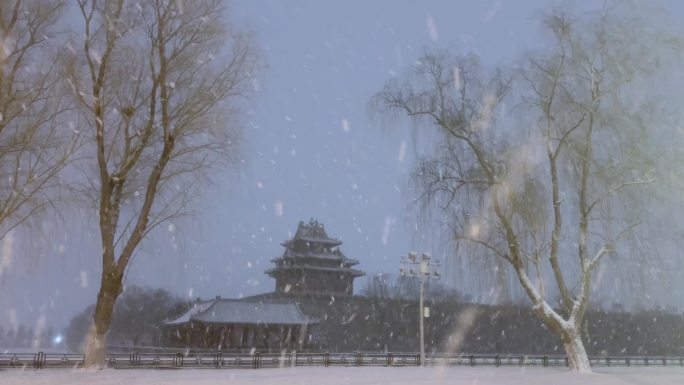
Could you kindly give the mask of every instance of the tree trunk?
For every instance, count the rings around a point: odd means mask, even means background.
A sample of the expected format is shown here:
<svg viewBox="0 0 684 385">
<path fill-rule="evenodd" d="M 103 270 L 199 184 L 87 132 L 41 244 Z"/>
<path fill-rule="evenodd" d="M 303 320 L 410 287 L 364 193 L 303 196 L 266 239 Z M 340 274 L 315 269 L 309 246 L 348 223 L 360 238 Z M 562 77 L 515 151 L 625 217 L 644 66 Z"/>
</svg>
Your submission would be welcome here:
<svg viewBox="0 0 684 385">
<path fill-rule="evenodd" d="M 113 274 L 109 274 L 103 273 L 103 278 L 98 296 L 93 319 L 86 342 L 84 365 L 87 368 L 104 368 L 106 361 L 106 351 L 107 347 L 106 340 L 112 318 L 115 301 L 121 292 L 121 279 L 119 279 Z"/>
<path fill-rule="evenodd" d="M 562 330 L 561 338 L 566 352 L 569 369 L 583 372 L 590 372 L 591 368 L 587 354 L 582 341 L 580 331 L 573 327 Z"/>
</svg>

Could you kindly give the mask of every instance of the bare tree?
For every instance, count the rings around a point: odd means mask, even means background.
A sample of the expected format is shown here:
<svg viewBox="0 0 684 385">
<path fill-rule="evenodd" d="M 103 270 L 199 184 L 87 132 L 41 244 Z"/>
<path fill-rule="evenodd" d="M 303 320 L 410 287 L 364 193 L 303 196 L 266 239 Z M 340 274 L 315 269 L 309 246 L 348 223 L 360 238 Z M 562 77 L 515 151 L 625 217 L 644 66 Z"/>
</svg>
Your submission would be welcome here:
<svg viewBox="0 0 684 385">
<path fill-rule="evenodd" d="M 649 184 L 666 176 L 668 168 L 658 161 L 661 151 L 653 146 L 653 132 L 659 129 L 653 111 L 660 99 L 648 80 L 659 68 L 673 40 L 648 30 L 654 25 L 624 8 L 611 7 L 575 18 L 558 10 L 543 19 L 543 24 L 553 38 L 550 49 L 528 55 L 525 66 L 512 77 L 500 71 L 486 77 L 476 57 L 454 57 L 447 53 L 426 54 L 403 80 L 392 80 L 376 97 L 381 109 L 403 113 L 419 123 L 433 123 L 442 137 L 434 154 L 422 160 L 413 174 L 423 203 L 447 217 L 454 241 L 480 252 L 474 254 L 489 264 L 502 260 L 510 269 L 529 299 L 536 315 L 562 340 L 572 370 L 591 370 L 580 332 L 596 272 L 609 254 L 631 255 L 624 242 L 642 242 L 635 227 L 648 221 Z M 522 97 L 522 103 L 513 110 L 504 110 L 502 102 L 514 92 Z"/>
<path fill-rule="evenodd" d="M 85 178 L 90 190 L 98 192 L 93 198 L 97 208 L 102 246 L 102 275 L 91 330 L 86 345 L 86 367 L 104 365 L 107 335 L 115 301 L 121 292 L 125 273 L 142 240 L 159 224 L 184 212 L 197 191 L 191 187 L 197 176 L 214 163 L 234 157 L 239 134 L 237 123 L 238 101 L 243 96 L 255 63 L 246 37 L 228 29 L 222 2 L 218 0 L 184 1 L 156 0 L 147 2 L 79 0 L 78 6 L 83 22 L 83 46 L 73 54 L 70 83 L 80 107 L 81 117 L 90 130 L 89 150 L 94 168 L 86 169 Z"/>
<path fill-rule="evenodd" d="M 56 176 L 65 166 L 76 148 L 77 131 L 66 126 L 61 118 L 67 109 L 59 82 L 59 51 L 53 48 L 60 39 L 56 29 L 63 7 L 63 1 L 33 0 L 3 1 L 0 7 L 0 239 L 11 230 L 51 204 L 56 199 L 55 188 L 58 184 Z"/>
</svg>

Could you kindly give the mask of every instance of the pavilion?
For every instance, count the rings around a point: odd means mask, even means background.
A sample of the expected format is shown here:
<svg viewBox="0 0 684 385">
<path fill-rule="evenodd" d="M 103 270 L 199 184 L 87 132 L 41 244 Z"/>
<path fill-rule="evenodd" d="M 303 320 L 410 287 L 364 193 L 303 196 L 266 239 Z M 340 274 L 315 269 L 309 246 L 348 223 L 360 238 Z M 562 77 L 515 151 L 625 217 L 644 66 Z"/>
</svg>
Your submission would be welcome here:
<svg viewBox="0 0 684 385">
<path fill-rule="evenodd" d="M 255 348 L 269 350 L 296 349 L 301 350 L 307 341 L 307 327 L 317 322 L 308 318 L 302 313 L 298 305 L 294 302 L 282 303 L 250 301 L 217 297 L 212 300 L 195 302 L 190 309 L 178 317 L 165 322 L 166 335 L 169 345 L 222 350 L 238 350 Z"/>
</svg>

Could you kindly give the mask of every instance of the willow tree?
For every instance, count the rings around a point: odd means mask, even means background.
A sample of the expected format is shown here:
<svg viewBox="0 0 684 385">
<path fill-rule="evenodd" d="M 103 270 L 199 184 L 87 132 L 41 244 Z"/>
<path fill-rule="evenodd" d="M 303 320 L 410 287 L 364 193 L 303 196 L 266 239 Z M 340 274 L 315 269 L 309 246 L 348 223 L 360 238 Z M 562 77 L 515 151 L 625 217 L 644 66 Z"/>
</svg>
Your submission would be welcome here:
<svg viewBox="0 0 684 385">
<path fill-rule="evenodd" d="M 420 161 L 413 175 L 422 201 L 450 225 L 452 239 L 489 263 L 501 260 L 527 295 L 534 313 L 563 343 L 571 369 L 588 371 L 590 366 L 580 332 L 598 267 L 605 263 L 623 264 L 620 258 L 606 258 L 613 253 L 632 256 L 626 244 L 641 241 L 636 225 L 648 226 L 648 187 L 668 174 L 659 159 L 665 150 L 656 148 L 653 138 L 658 136 L 655 101 L 660 100 L 658 92 L 669 93 L 652 85 L 674 39 L 655 33 L 654 24 L 625 8 L 614 7 L 576 17 L 558 11 L 543 18 L 543 27 L 551 38 L 550 44 L 540 52 L 527 53 L 524 66 L 508 76 L 502 71 L 486 74 L 476 56 L 457 57 L 447 53 L 430 53 L 421 58 L 405 77 L 391 80 L 376 97 L 381 109 L 410 117 L 419 131 L 437 129 L 440 140 L 432 153 Z M 507 98 L 515 108 L 502 108 Z"/>
<path fill-rule="evenodd" d="M 58 25 L 63 8 L 63 1 L 29 0 L 3 1 L 0 7 L 0 239 L 8 232 L 54 202 L 56 198 L 57 176 L 67 164 L 76 147 L 77 131 L 65 125 L 64 114 L 68 107 L 63 98 L 63 88 L 59 86 L 60 54 L 55 47 L 60 40 Z"/>
<path fill-rule="evenodd" d="M 247 38 L 228 29 L 223 3 L 219 0 L 183 1 L 159 0 L 140 2 L 121 0 L 110 1 L 78 0 L 78 7 L 82 22 L 82 46 L 73 49 L 69 82 L 80 107 L 80 117 L 90 129 L 87 150 L 92 167 L 85 167 L 85 179 L 97 210 L 102 248 L 102 272 L 94 315 L 85 350 L 85 365 L 89 367 L 105 364 L 106 339 L 116 298 L 121 294 L 126 271 L 141 242 L 158 224 L 183 212 L 197 191 L 192 188 L 197 176 L 217 161 L 231 159 L 239 133 L 236 121 L 240 100 L 244 94 L 254 64 Z"/>
</svg>

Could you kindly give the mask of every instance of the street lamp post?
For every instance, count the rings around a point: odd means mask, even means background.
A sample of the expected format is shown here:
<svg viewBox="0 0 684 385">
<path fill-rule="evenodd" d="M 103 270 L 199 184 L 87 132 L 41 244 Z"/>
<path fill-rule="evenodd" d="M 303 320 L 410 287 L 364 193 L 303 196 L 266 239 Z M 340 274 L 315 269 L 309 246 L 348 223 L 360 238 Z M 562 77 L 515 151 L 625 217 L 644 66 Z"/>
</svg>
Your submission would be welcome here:
<svg viewBox="0 0 684 385">
<path fill-rule="evenodd" d="M 417 252 L 411 251 L 406 258 L 402 256 L 401 260 L 400 275 L 404 277 L 418 277 L 420 281 L 419 306 L 419 327 L 420 349 L 420 360 L 421 366 L 425 365 L 424 336 L 424 318 L 429 317 L 429 308 L 424 307 L 424 288 L 425 280 L 434 279 L 439 279 L 440 275 L 438 271 L 440 264 L 439 260 L 431 261 L 430 255 L 426 253 L 422 253 L 419 259 Z"/>
</svg>

